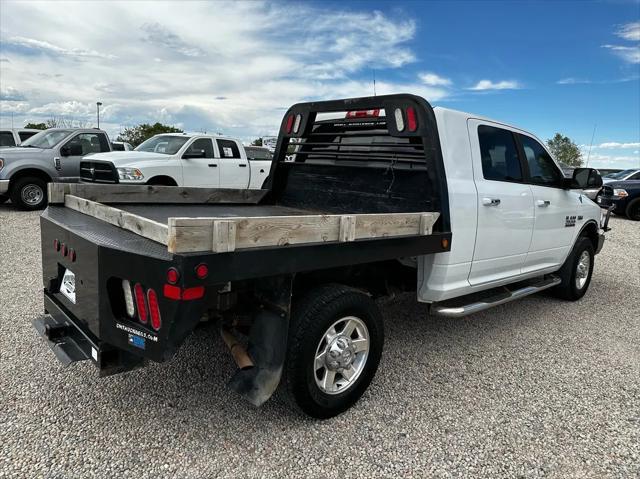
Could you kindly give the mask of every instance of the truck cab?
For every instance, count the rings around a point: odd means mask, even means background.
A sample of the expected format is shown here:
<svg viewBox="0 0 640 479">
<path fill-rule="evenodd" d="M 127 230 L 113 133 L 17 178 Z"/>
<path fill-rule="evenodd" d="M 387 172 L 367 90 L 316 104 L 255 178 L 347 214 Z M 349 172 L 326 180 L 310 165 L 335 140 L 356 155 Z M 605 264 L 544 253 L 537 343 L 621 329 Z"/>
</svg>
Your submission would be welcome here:
<svg viewBox="0 0 640 479">
<path fill-rule="evenodd" d="M 260 188 L 268 175 L 271 162 L 269 158 L 259 159 L 249 159 L 241 142 L 232 138 L 220 136 L 200 134 L 171 133 L 155 135 L 144 142 L 132 151 L 116 151 L 105 154 L 90 155 L 83 159 L 82 174 L 82 181 L 96 183 L 142 184 L 156 185 L 221 188 Z"/>
<path fill-rule="evenodd" d="M 46 185 L 50 182 L 77 182 L 80 176 L 80 161 L 83 156 L 93 153 L 112 151 L 107 133 L 97 129 L 63 128 L 53 128 L 39 131 L 16 147 L 0 149 L 0 203 L 9 199 L 21 209 L 30 210 L 43 209 L 47 204 Z"/>
</svg>

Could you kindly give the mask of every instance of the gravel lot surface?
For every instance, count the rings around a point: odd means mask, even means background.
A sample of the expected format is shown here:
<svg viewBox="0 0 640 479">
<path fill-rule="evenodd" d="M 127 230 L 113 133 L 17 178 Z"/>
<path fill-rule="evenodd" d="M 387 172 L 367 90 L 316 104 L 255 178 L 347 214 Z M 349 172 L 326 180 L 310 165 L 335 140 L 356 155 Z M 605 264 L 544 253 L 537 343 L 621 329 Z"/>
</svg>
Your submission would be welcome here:
<svg viewBox="0 0 640 479">
<path fill-rule="evenodd" d="M 381 303 L 387 326 L 387 340 L 381 366 L 368 392 L 354 408 L 339 417 L 319 423 L 292 413 L 277 396 L 257 410 L 224 388 L 235 366 L 212 329 L 199 329 L 172 362 L 101 380 L 90 363 L 78 363 L 64 370 L 30 324 L 42 311 L 38 213 L 23 213 L 3 204 L 0 208 L 0 477 L 33 478 L 130 477 L 134 478 L 285 477 L 315 478 L 374 477 L 640 477 L 640 224 L 614 217 L 587 296 L 577 303 L 567 303 L 542 295 L 505 305 L 461 321 L 428 317 L 426 308 L 409 295 Z"/>
</svg>

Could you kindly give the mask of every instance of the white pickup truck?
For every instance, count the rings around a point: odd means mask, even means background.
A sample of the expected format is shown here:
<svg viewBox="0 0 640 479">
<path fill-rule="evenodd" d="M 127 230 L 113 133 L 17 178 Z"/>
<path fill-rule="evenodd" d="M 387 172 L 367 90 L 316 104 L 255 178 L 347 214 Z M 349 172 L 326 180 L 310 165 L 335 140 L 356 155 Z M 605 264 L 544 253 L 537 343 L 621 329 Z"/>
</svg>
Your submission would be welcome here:
<svg viewBox="0 0 640 479">
<path fill-rule="evenodd" d="M 247 190 L 79 184 L 51 186 L 50 205 L 41 218 L 45 315 L 33 323 L 63 363 L 90 359 L 104 377 L 170 359 L 204 316 L 221 321 L 222 335 L 239 368 L 228 385 L 255 405 L 264 403 L 282 380 L 286 392 L 303 412 L 321 419 L 339 414 L 359 399 L 373 378 L 383 351 L 384 319 L 374 299 L 399 290 L 413 291 L 417 300 L 429 304 L 431 313 L 454 319 L 548 289 L 564 300 L 577 301 L 587 292 L 607 226 L 599 207 L 580 190 L 602 185 L 597 170 L 578 168 L 567 179 L 540 140 L 524 130 L 472 114 L 432 107 L 423 98 L 405 94 L 298 104 L 291 107 L 283 119 L 270 173 L 263 190 Z M 238 332 L 249 336 L 246 342 L 236 339 Z"/>
<path fill-rule="evenodd" d="M 172 133 L 155 135 L 147 140 L 131 151 L 116 151 L 90 155 L 83 158 L 80 168 L 81 181 L 95 183 L 145 184 L 152 185 L 221 188 L 260 189 L 269 173 L 271 159 L 249 159 L 241 142 L 229 137 L 199 134 Z"/>
</svg>

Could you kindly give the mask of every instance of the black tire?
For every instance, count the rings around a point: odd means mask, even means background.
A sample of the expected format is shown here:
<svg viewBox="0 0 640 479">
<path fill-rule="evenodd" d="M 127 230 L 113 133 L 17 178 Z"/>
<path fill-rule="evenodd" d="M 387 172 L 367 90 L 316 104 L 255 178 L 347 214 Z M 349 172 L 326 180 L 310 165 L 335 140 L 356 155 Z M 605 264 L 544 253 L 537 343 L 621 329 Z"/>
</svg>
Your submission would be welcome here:
<svg viewBox="0 0 640 479">
<path fill-rule="evenodd" d="M 47 204 L 47 183 L 43 180 L 37 177 L 24 177 L 16 180 L 11 187 L 10 196 L 12 203 L 22 210 L 33 210 L 44 209 Z"/>
<path fill-rule="evenodd" d="M 576 301 L 583 297 L 589 287 L 594 267 L 594 249 L 592 241 L 588 237 L 581 236 L 578 239 L 567 259 L 557 274 L 561 278 L 562 282 L 552 290 L 555 296 L 559 298 L 571 301 Z M 589 269 L 587 273 L 586 280 L 582 285 L 578 285 L 577 279 L 578 273 L 578 265 L 585 251 L 589 258 Z"/>
<path fill-rule="evenodd" d="M 372 381 L 378 367 L 383 349 L 384 335 L 382 316 L 374 301 L 364 292 L 343 285 L 332 284 L 319 287 L 309 293 L 293 307 L 289 335 L 287 355 L 285 364 L 284 385 L 291 401 L 304 413 L 315 418 L 323 419 L 335 416 L 343 412 L 357 402 Z M 355 317 L 365 324 L 369 337 L 369 349 L 358 377 L 354 376 L 353 383 L 347 386 L 344 392 L 328 394 L 316 383 L 315 357 L 325 334 L 335 322 L 350 316 Z"/>
<path fill-rule="evenodd" d="M 9 197 L 6 195 L 0 195 L 0 204 L 2 204 L 9 200 Z"/>
<path fill-rule="evenodd" d="M 628 218 L 635 221 L 640 221 L 640 198 L 638 198 L 629 203 L 627 206 L 625 213 Z"/>
</svg>

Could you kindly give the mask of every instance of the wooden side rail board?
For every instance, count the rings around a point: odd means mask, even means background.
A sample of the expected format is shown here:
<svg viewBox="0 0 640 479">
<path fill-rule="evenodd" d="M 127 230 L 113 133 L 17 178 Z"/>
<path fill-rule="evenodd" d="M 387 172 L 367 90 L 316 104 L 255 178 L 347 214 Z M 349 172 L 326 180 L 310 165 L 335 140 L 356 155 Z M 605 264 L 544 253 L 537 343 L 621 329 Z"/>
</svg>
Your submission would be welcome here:
<svg viewBox="0 0 640 479">
<path fill-rule="evenodd" d="M 345 242 L 361 239 L 431 234 L 433 226 L 440 214 L 436 212 L 411 213 L 360 214 L 350 215 L 315 215 L 215 218 L 168 218 L 168 248 L 170 252 L 181 253 L 202 251 L 225 252 L 249 248 L 290 245 L 306 243 L 334 242 L 338 241 Z"/>
<path fill-rule="evenodd" d="M 67 194 L 64 198 L 64 203 L 65 207 L 96 218 L 111 224 L 133 232 L 139 235 L 165 245 L 167 244 L 168 230 L 167 225 L 115 208 L 82 198 Z"/>
<path fill-rule="evenodd" d="M 49 204 L 61 204 L 65 202 L 65 194 L 101 203 L 182 203 L 213 204 L 217 203 L 256 204 L 265 196 L 269 190 L 230 189 L 142 185 L 127 185 L 119 184 L 113 185 L 78 183 L 49 183 L 48 188 Z"/>
</svg>

